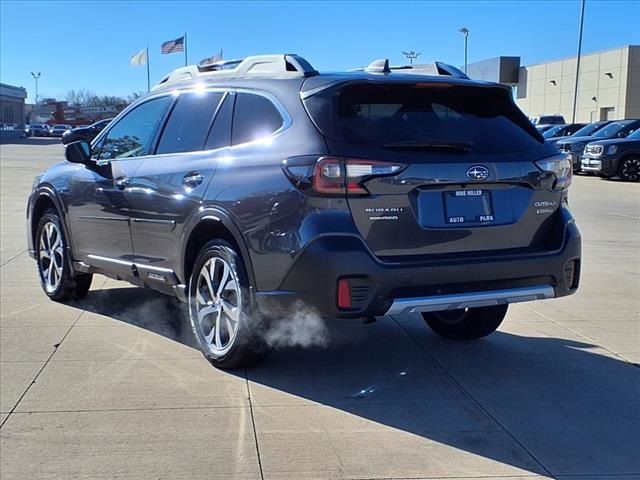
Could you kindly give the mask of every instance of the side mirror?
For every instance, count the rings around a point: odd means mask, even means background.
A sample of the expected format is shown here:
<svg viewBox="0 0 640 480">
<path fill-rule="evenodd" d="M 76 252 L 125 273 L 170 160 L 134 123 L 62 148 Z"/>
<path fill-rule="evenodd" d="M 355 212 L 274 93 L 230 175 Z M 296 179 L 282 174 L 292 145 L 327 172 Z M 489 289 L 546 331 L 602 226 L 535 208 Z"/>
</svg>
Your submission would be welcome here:
<svg viewBox="0 0 640 480">
<path fill-rule="evenodd" d="M 89 164 L 91 157 L 91 151 L 90 144 L 85 141 L 78 141 L 67 144 L 65 151 L 66 160 L 72 163 Z"/>
</svg>

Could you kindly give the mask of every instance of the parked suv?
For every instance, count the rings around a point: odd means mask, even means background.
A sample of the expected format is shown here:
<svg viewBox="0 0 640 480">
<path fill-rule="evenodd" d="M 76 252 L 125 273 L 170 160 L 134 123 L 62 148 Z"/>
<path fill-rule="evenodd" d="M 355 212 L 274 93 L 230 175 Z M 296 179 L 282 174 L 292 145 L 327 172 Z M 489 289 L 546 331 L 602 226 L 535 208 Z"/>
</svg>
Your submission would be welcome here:
<svg viewBox="0 0 640 480">
<path fill-rule="evenodd" d="M 50 136 L 50 129 L 48 125 L 46 124 L 31 124 L 29 128 L 29 136 L 40 137 L 46 137 Z"/>
<path fill-rule="evenodd" d="M 588 136 L 579 136 L 575 135 L 564 140 L 559 141 L 555 144 L 559 150 L 567 155 L 571 162 L 575 172 L 581 171 L 581 158 L 584 152 L 584 148 L 588 143 L 596 141 L 617 138 L 624 138 L 634 131 L 640 128 L 640 120 L 629 119 L 612 122 Z"/>
<path fill-rule="evenodd" d="M 549 125 L 556 125 L 567 124 L 563 116 L 559 114 L 554 114 L 552 115 L 544 115 L 538 116 L 531 118 L 531 122 L 536 126 Z"/>
<path fill-rule="evenodd" d="M 492 333 L 501 324 L 510 303 L 559 297 L 575 293 L 580 277 L 581 239 L 566 199 L 572 171 L 566 158 L 550 147 L 514 103 L 508 86 L 469 80 L 457 69 L 438 63 L 431 67 L 390 69 L 387 61 L 377 61 L 362 71 L 319 75 L 306 60 L 294 55 L 270 55 L 177 70 L 115 118 L 91 144 L 80 141 L 66 145 L 66 161 L 53 166 L 35 181 L 28 208 L 29 249 L 37 262 L 42 289 L 54 301 L 86 296 L 94 273 L 102 274 L 176 296 L 185 302 L 195 336 L 205 356 L 216 366 L 230 369 L 247 364 L 265 353 L 263 335 L 274 318 L 282 319 L 303 306 L 325 317 L 363 318 L 419 312 L 438 334 L 455 339 L 476 339 Z"/>
<path fill-rule="evenodd" d="M 557 138 L 567 137 L 572 135 L 584 127 L 585 127 L 585 124 L 575 123 L 573 124 L 561 125 L 557 125 L 543 132 L 541 132 L 546 141 L 550 139 Z"/>
<path fill-rule="evenodd" d="M 62 143 L 67 144 L 76 141 L 82 140 L 90 142 L 110 123 L 112 119 L 103 119 L 89 126 L 82 126 L 68 130 L 62 135 Z"/>
<path fill-rule="evenodd" d="M 63 136 L 66 132 L 71 131 L 72 127 L 70 125 L 62 124 L 56 124 L 51 127 L 50 132 L 50 136 L 55 137 L 63 137 Z"/>
<path fill-rule="evenodd" d="M 571 138 L 584 137 L 592 135 L 612 122 L 607 120 L 608 121 L 601 121 L 592 123 L 584 126 L 578 130 L 570 134 L 565 134 L 565 136 L 559 137 L 553 137 L 549 138 L 545 137 L 546 143 L 554 144 L 555 145 L 559 142 L 563 142 Z"/>
<path fill-rule="evenodd" d="M 614 176 L 618 176 L 623 180 L 636 182 L 640 180 L 640 128 L 627 137 L 622 139 L 615 139 L 598 141 L 590 143 L 586 146 L 584 155 L 581 160 L 582 170 L 589 173 L 594 173 L 607 178 Z"/>
</svg>

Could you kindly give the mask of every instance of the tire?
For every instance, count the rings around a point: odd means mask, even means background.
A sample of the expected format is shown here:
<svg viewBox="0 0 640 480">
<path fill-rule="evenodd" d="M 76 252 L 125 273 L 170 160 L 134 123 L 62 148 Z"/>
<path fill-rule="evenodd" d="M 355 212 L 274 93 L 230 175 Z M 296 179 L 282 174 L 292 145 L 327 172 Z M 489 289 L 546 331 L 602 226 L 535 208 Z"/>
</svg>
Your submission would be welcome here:
<svg viewBox="0 0 640 480">
<path fill-rule="evenodd" d="M 66 239 L 60 218 L 55 209 L 49 209 L 43 214 L 38 223 L 36 230 L 35 243 L 37 268 L 41 286 L 48 297 L 56 301 L 63 301 L 71 299 L 83 299 L 87 294 L 91 286 L 92 274 L 73 273 Z"/>
<path fill-rule="evenodd" d="M 197 257 L 189 280 L 188 299 L 189 317 L 194 336 L 204 356 L 217 368 L 230 370 L 247 367 L 260 361 L 267 354 L 267 348 L 261 337 L 263 330 L 261 317 L 254 311 L 252 294 L 243 260 L 235 248 L 224 240 L 212 240 L 203 246 Z"/>
<path fill-rule="evenodd" d="M 638 182 L 640 179 L 640 156 L 630 156 L 623 159 L 620 163 L 618 170 L 618 174 L 620 178 L 626 181 L 633 182 Z"/>
<path fill-rule="evenodd" d="M 426 312 L 422 313 L 423 318 L 432 330 L 437 334 L 448 339 L 461 340 L 472 340 L 484 337 L 492 333 L 499 327 L 506 315 L 508 307 L 508 305 L 502 305 L 437 312 Z"/>
</svg>

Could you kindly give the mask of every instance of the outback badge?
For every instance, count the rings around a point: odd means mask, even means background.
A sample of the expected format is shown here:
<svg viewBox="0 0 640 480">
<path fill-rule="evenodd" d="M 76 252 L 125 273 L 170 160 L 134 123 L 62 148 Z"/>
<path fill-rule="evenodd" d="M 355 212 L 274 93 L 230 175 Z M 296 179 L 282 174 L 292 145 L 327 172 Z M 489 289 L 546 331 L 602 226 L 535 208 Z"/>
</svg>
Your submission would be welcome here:
<svg viewBox="0 0 640 480">
<path fill-rule="evenodd" d="M 472 180 L 477 181 L 481 181 L 486 180 L 489 176 L 489 169 L 481 165 L 476 165 L 469 168 L 466 173 L 467 177 Z"/>
</svg>

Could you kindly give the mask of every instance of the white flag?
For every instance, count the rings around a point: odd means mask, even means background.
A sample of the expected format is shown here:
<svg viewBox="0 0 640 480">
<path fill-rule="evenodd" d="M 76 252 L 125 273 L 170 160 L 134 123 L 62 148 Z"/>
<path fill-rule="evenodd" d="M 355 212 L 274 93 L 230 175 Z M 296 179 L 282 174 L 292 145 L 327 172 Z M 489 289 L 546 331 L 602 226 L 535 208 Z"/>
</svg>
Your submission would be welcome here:
<svg viewBox="0 0 640 480">
<path fill-rule="evenodd" d="M 145 65 L 147 62 L 147 50 L 146 48 L 133 55 L 130 60 L 130 65 L 132 66 L 136 66 Z"/>
</svg>

